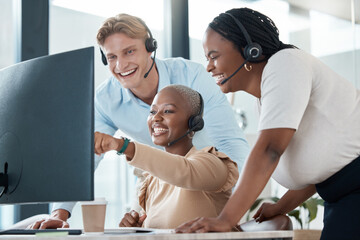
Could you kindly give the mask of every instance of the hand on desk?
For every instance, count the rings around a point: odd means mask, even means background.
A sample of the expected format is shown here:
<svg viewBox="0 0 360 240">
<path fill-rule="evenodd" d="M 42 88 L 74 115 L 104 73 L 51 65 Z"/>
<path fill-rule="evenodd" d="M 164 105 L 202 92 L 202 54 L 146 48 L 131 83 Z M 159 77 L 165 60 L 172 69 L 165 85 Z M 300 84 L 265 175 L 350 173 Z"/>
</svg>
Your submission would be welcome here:
<svg viewBox="0 0 360 240">
<path fill-rule="evenodd" d="M 282 214 L 279 210 L 276 203 L 263 203 L 259 209 L 257 211 L 253 217 L 255 220 L 255 221 L 260 223 L 261 222 L 267 219 L 277 215 Z"/>
<path fill-rule="evenodd" d="M 32 224 L 27 227 L 29 229 L 48 229 L 65 228 L 69 228 L 69 224 L 65 221 L 67 220 L 69 216 L 69 212 L 63 209 L 58 209 L 54 211 L 53 211 L 50 217 L 45 219 L 43 219 L 36 221 Z"/>
<path fill-rule="evenodd" d="M 215 232 L 227 232 L 232 231 L 232 227 L 227 221 L 217 218 L 208 218 L 200 217 L 202 218 L 197 218 L 193 220 L 183 224 L 176 228 L 175 231 L 177 233 L 196 233 Z"/>
<path fill-rule="evenodd" d="M 143 223 L 147 216 L 146 214 L 145 214 L 141 216 L 140 217 L 139 213 L 133 210 L 129 211 L 131 212 L 125 214 L 123 218 L 119 224 L 119 227 L 141 227 Z"/>
</svg>

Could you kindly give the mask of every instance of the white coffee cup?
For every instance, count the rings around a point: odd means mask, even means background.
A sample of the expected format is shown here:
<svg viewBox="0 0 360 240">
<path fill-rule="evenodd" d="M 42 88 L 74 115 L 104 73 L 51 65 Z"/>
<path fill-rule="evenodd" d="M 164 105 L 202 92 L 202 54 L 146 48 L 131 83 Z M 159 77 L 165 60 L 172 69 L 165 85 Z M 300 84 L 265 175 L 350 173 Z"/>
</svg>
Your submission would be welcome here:
<svg viewBox="0 0 360 240">
<path fill-rule="evenodd" d="M 107 201 L 103 198 L 97 198 L 93 201 L 81 202 L 84 231 L 86 233 L 99 234 L 103 234 L 104 232 L 106 209 Z"/>
</svg>

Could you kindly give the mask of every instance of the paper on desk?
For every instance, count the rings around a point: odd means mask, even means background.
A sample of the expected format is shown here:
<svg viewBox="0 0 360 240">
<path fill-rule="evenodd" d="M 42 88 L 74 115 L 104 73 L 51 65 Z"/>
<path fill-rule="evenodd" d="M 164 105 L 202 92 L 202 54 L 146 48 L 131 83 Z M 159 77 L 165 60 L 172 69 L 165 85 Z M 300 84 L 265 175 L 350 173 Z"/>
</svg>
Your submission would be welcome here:
<svg viewBox="0 0 360 240">
<path fill-rule="evenodd" d="M 118 227 L 120 228 L 109 229 L 105 229 L 104 232 L 106 234 L 117 234 L 136 233 L 152 233 L 156 234 L 165 233 L 173 233 L 175 232 L 174 229 L 159 229 L 151 228 L 133 227 Z"/>
<path fill-rule="evenodd" d="M 41 232 L 35 233 L 35 236 L 38 237 L 51 237 L 66 236 L 68 235 L 68 232 L 62 231 L 58 231 L 60 232 Z"/>
</svg>

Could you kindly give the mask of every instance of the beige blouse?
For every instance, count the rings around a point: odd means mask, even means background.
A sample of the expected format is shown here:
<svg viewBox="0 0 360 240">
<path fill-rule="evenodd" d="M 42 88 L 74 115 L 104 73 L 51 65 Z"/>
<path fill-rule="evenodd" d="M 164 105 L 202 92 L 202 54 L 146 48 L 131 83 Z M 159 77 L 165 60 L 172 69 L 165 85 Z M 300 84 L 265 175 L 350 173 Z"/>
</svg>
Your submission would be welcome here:
<svg viewBox="0 0 360 240">
<path fill-rule="evenodd" d="M 139 192 L 139 203 L 147 215 L 142 227 L 157 228 L 174 228 L 183 223 L 197 217 L 215 217 L 220 213 L 231 194 L 232 189 L 235 185 L 239 176 L 236 163 L 223 153 L 216 151 L 214 147 L 208 147 L 198 151 L 194 146 L 185 156 L 176 155 L 145 145 L 139 143 L 135 143 L 135 154 L 133 159 L 127 162 L 133 166 L 144 170 L 145 181 L 143 183 Z"/>
</svg>

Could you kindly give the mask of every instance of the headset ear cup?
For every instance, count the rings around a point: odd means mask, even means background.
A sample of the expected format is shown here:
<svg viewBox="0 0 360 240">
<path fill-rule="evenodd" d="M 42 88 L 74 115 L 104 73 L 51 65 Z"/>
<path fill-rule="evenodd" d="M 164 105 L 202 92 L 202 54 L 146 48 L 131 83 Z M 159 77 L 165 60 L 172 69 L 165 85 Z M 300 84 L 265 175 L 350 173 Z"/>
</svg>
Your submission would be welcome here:
<svg viewBox="0 0 360 240">
<path fill-rule="evenodd" d="M 202 130 L 204 126 L 204 121 L 202 117 L 203 116 L 198 115 L 194 115 L 189 118 L 189 123 L 188 121 L 189 128 L 190 130 L 196 132 Z"/>
<path fill-rule="evenodd" d="M 262 53 L 262 49 L 260 45 L 254 42 L 249 44 L 245 47 L 244 52 L 245 58 L 249 60 L 249 61 L 253 61 L 259 59 L 261 57 Z"/>
<path fill-rule="evenodd" d="M 157 41 L 153 38 L 147 38 L 145 42 L 145 46 L 147 51 L 150 52 L 154 52 L 157 48 Z"/>
<path fill-rule="evenodd" d="M 202 117 L 200 116 L 196 116 L 200 119 L 199 120 L 193 130 L 195 132 L 202 130 L 204 126 L 204 121 Z"/>
<path fill-rule="evenodd" d="M 103 64 L 105 65 L 109 64 L 107 62 L 107 59 L 101 48 L 100 49 L 101 55 L 101 59 Z"/>
</svg>

